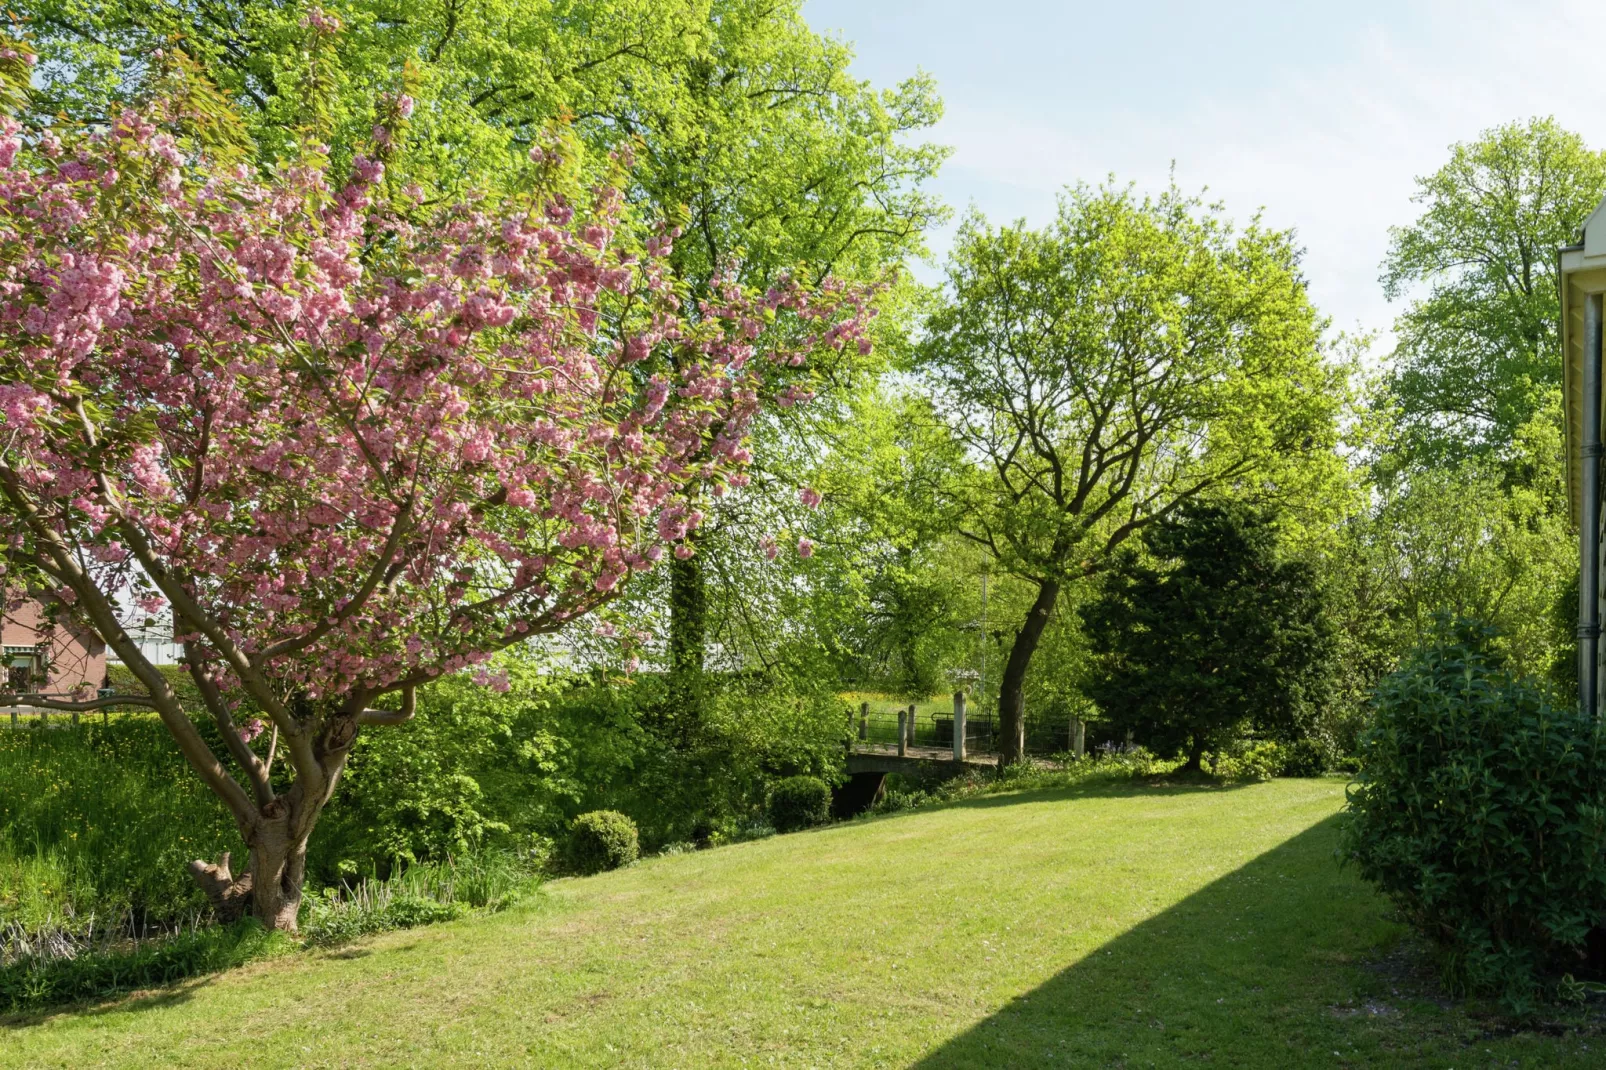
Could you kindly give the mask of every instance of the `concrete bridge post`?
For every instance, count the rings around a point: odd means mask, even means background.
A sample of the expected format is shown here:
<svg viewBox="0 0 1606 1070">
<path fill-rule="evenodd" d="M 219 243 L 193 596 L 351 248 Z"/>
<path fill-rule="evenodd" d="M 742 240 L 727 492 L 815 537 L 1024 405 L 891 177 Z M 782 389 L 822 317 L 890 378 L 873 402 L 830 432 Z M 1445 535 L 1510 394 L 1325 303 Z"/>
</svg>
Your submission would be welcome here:
<svg viewBox="0 0 1606 1070">
<path fill-rule="evenodd" d="M 964 690 L 954 692 L 953 743 L 953 757 L 956 762 L 963 762 L 965 758 L 965 726 L 966 700 Z"/>
<path fill-rule="evenodd" d="M 1079 759 L 1084 756 L 1085 748 L 1085 724 L 1079 717 L 1073 717 L 1071 723 L 1071 749 L 1074 756 Z"/>
<path fill-rule="evenodd" d="M 866 701 L 861 703 L 860 712 L 860 717 L 858 729 L 858 737 L 861 742 L 868 740 L 868 721 L 869 703 Z"/>
<path fill-rule="evenodd" d="M 907 753 L 907 735 L 906 731 L 908 714 L 904 709 L 898 709 L 898 735 L 897 752 L 900 757 L 905 757 Z"/>
</svg>

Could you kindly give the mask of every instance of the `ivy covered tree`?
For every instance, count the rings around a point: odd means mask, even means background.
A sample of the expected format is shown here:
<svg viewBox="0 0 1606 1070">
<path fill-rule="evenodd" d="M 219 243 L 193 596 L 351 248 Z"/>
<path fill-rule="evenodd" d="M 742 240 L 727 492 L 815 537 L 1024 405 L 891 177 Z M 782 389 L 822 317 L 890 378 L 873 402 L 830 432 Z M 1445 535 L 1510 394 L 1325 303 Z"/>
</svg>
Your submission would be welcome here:
<svg viewBox="0 0 1606 1070">
<path fill-rule="evenodd" d="M 1204 752 L 1224 746 L 1251 729 L 1285 738 L 1300 736 L 1331 696 L 1336 641 L 1311 565 L 1280 556 L 1276 530 L 1269 515 L 1240 504 L 1190 504 L 1143 532 L 1143 554 L 1128 547 L 1102 579 L 1094 596 L 1079 608 L 1092 657 L 1087 690 L 1104 718 L 1158 752 L 1186 753 L 1188 770 L 1198 771 Z"/>
</svg>

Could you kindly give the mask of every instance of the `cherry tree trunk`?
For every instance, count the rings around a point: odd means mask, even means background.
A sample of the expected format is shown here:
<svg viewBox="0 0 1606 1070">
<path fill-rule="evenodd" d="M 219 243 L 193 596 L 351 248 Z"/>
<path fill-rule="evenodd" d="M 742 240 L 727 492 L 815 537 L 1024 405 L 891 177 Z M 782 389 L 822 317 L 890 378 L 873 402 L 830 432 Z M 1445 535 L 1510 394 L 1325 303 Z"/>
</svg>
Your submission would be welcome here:
<svg viewBox="0 0 1606 1070">
<path fill-rule="evenodd" d="M 1038 594 L 1017 634 L 1004 669 L 999 694 L 1000 762 L 1005 765 L 1019 763 L 1024 759 L 1024 686 L 1027 672 L 1056 602 L 1060 587 L 1056 581 L 1040 582 Z"/>
<path fill-rule="evenodd" d="M 306 851 L 309 835 L 293 836 L 287 829 L 284 834 L 271 833 L 261 836 L 251 850 L 251 875 L 253 896 L 253 914 L 266 928 L 291 933 L 296 932 L 305 874 Z"/>
<path fill-rule="evenodd" d="M 262 817 L 248 832 L 249 861 L 247 871 L 236 876 L 231 869 L 232 855 L 226 851 L 216 864 L 198 860 L 190 862 L 189 871 L 211 901 L 220 920 L 227 923 L 248 915 L 256 918 L 267 929 L 296 934 L 305 876 L 306 852 L 314 821 L 293 822 L 288 812 Z"/>
</svg>

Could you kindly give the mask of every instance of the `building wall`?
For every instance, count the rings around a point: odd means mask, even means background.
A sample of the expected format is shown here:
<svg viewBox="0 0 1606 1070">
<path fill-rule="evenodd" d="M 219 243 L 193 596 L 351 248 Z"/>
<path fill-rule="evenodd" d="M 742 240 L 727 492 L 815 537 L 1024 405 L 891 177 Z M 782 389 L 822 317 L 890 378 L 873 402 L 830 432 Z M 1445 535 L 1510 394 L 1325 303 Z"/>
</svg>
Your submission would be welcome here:
<svg viewBox="0 0 1606 1070">
<path fill-rule="evenodd" d="M 83 685 L 98 689 L 106 678 L 106 649 L 99 637 L 65 624 L 50 624 L 40 603 L 29 601 L 0 615 L 0 642 L 3 646 L 6 674 L 0 681 L 0 690 L 24 690 L 54 694 L 71 692 Z M 32 678 L 26 688 L 16 687 L 24 676 Z"/>
</svg>

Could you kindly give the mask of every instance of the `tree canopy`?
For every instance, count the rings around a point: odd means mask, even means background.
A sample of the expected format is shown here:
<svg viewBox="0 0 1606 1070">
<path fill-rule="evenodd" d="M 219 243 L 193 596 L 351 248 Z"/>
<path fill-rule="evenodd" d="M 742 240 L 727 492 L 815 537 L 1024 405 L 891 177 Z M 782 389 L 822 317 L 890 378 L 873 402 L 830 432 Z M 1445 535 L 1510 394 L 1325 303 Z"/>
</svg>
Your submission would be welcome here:
<svg viewBox="0 0 1606 1070">
<path fill-rule="evenodd" d="M 382 100 L 375 135 L 340 186 L 316 153 L 267 177 L 210 159 L 178 97 L 81 132 L 24 131 L 14 119 L 0 119 L 5 290 L 0 298 L 0 393 L 6 438 L 0 462 L 0 547 L 7 573 L 91 626 L 133 671 L 193 768 L 231 809 L 252 852 L 252 885 L 218 877 L 220 902 L 248 895 L 264 923 L 294 929 L 308 838 L 361 725 L 408 719 L 418 685 L 486 661 L 494 651 L 559 628 L 611 600 L 630 573 L 645 571 L 698 527 L 700 488 L 742 483 L 746 433 L 764 403 L 809 396 L 799 376 L 812 352 L 857 347 L 868 314 L 866 291 L 788 282 L 759 297 L 722 282 L 690 319 L 670 265 L 670 230 L 639 246 L 622 226 L 620 191 L 565 181 L 562 142 L 532 147 L 520 190 L 504 198 L 430 204 L 387 177 L 415 103 L 403 95 Z M 145 609 L 171 604 L 187 667 L 235 765 L 232 772 L 197 732 L 171 687 L 122 626 L 126 599 Z M 288 791 L 277 791 L 251 741 L 263 726 L 235 724 L 233 701 L 242 693 L 265 713 L 296 774 Z M 400 711 L 371 707 L 400 692 Z"/>
<path fill-rule="evenodd" d="M 1585 220 L 1606 194 L 1606 152 L 1591 151 L 1582 138 L 1547 118 L 1503 125 L 1451 148 L 1449 160 L 1434 174 L 1418 179 L 1414 200 L 1423 210 L 1411 225 L 1394 229 L 1382 279 L 1387 297 L 1412 299 L 1396 323 L 1398 344 L 1388 382 L 1411 452 L 1448 460 L 1481 452 L 1503 453 L 1543 404 L 1546 391 L 1561 385 L 1557 249 L 1575 241 Z"/>
</svg>

